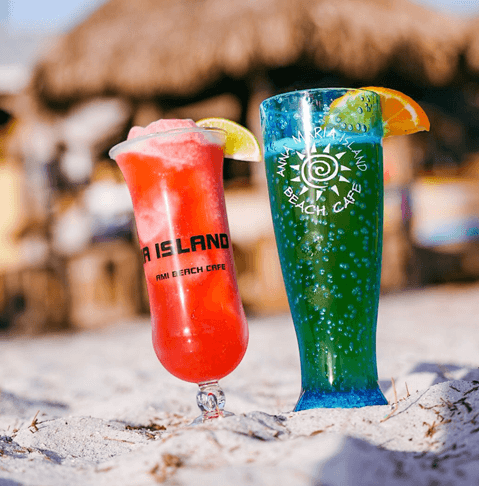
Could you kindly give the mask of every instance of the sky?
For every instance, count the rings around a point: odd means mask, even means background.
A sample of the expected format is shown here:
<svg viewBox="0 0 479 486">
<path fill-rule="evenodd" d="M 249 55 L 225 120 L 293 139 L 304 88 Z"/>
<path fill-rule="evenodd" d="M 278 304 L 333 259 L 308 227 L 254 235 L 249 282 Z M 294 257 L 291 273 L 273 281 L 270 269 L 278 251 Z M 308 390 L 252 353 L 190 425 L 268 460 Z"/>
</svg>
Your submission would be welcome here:
<svg viewBox="0 0 479 486">
<path fill-rule="evenodd" d="M 13 30 L 31 30 L 49 32 L 59 32 L 67 30 L 92 12 L 106 0 L 0 0 L 0 22 Z"/>
<path fill-rule="evenodd" d="M 12 29 L 50 31 L 57 32 L 65 31 L 85 17 L 106 0 L 0 0 L 0 22 L 5 23 Z M 479 0 L 414 0 L 415 2 L 437 9 L 452 12 L 463 15 L 479 14 Z"/>
<path fill-rule="evenodd" d="M 474 14 L 479 15 L 479 0 L 412 0 L 416 3 L 421 4 L 425 6 L 433 9 L 440 10 L 448 12 L 452 12 L 461 15 L 469 15 Z"/>
</svg>

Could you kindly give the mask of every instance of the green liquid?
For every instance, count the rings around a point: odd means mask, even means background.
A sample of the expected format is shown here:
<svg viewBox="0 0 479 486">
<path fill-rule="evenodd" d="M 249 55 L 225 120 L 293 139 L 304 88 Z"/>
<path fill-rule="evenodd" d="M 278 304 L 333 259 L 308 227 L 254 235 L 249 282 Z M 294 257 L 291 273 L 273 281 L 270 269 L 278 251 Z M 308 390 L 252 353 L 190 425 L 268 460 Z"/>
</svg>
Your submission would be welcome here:
<svg viewBox="0 0 479 486">
<path fill-rule="evenodd" d="M 300 402 L 306 400 L 309 406 L 298 404 L 295 410 L 323 406 L 357 406 L 387 403 L 378 388 L 375 341 L 380 284 L 383 214 L 383 186 L 382 149 L 380 139 L 373 140 L 365 136 L 340 140 L 315 140 L 307 149 L 296 141 L 286 139 L 282 141 L 280 153 L 267 153 L 265 158 L 271 206 L 276 239 L 285 285 L 299 345 L 302 380 L 302 395 Z"/>
</svg>

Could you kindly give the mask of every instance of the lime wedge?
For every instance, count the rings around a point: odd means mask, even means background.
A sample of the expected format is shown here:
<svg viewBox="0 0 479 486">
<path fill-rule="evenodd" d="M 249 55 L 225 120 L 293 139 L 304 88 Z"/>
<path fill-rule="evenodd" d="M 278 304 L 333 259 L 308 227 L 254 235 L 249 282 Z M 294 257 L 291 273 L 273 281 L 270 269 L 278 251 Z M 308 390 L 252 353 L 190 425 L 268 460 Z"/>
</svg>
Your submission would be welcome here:
<svg viewBox="0 0 479 486">
<path fill-rule="evenodd" d="M 195 122 L 198 127 L 220 128 L 226 132 L 226 141 L 224 149 L 224 153 L 225 157 L 237 160 L 256 162 L 261 162 L 262 158 L 260 146 L 256 138 L 251 131 L 239 124 L 227 119 L 214 117 L 212 118 L 205 118 Z"/>
<path fill-rule="evenodd" d="M 374 101 L 368 92 L 357 90 L 347 92 L 347 93 L 331 103 L 330 110 L 324 120 L 324 124 L 331 128 L 335 127 L 347 132 L 360 133 L 365 133 L 369 131 L 376 120 L 378 115 L 373 108 Z"/>
</svg>

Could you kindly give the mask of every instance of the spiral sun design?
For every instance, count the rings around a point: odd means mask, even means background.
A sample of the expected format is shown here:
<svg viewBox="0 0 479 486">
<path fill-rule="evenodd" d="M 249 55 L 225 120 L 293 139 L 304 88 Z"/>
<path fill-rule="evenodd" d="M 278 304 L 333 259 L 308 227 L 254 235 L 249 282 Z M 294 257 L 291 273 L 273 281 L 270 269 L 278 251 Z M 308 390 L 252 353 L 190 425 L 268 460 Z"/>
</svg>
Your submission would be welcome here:
<svg viewBox="0 0 479 486">
<path fill-rule="evenodd" d="M 324 184 L 338 175 L 339 167 L 339 163 L 337 159 L 327 154 L 312 154 L 304 160 L 301 169 L 301 175 L 304 183 L 313 188 L 324 188 Z"/>
<path fill-rule="evenodd" d="M 291 180 L 293 182 L 300 182 L 305 183 L 300 194 L 312 190 L 315 194 L 315 201 L 319 200 L 324 191 L 328 189 L 334 191 L 339 197 L 339 190 L 336 182 L 343 182 L 350 183 L 350 181 L 340 173 L 344 171 L 350 171 L 351 169 L 341 164 L 340 160 L 346 152 L 337 153 L 332 156 L 330 144 L 328 144 L 320 154 L 314 144 L 308 155 L 299 152 L 295 152 L 302 162 L 300 165 L 291 165 L 291 168 L 297 170 L 299 175 Z"/>
</svg>

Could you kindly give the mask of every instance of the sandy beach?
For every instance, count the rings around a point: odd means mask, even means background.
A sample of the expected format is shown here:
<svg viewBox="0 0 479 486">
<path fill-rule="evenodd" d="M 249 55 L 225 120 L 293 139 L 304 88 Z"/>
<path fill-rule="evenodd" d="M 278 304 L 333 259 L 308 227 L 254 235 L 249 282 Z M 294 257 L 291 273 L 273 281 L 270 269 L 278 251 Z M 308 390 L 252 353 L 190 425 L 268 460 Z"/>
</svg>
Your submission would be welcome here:
<svg viewBox="0 0 479 486">
<path fill-rule="evenodd" d="M 226 406 L 235 416 L 193 427 L 188 425 L 198 414 L 195 399 L 197 387 L 174 378 L 161 367 L 152 349 L 148 319 L 115 323 L 102 331 L 48 336 L 33 339 L 5 338 L 0 341 L 0 486 L 129 485 L 298 485 L 331 486 L 362 485 L 466 485 L 479 484 L 479 343 L 477 329 L 479 310 L 479 284 L 437 287 L 381 297 L 377 347 L 380 384 L 390 405 L 348 410 L 334 409 L 291 412 L 299 395 L 300 379 L 296 340 L 290 315 L 250 319 L 250 344 L 244 360 L 235 372 L 221 382 L 226 395 Z"/>
</svg>

